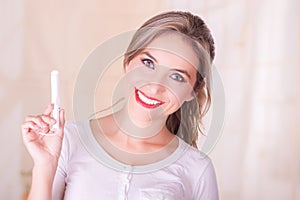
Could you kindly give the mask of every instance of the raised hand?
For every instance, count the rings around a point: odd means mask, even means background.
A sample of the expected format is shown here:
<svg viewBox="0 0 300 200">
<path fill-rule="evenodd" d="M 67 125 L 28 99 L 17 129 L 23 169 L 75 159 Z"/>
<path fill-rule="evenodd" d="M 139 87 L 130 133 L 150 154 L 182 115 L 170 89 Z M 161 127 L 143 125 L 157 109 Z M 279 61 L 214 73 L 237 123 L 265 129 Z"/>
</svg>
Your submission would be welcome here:
<svg viewBox="0 0 300 200">
<path fill-rule="evenodd" d="M 60 120 L 59 129 L 54 131 L 50 130 L 51 125 L 55 124 L 56 120 L 50 116 L 53 110 L 53 106 L 51 103 L 47 108 L 42 115 L 34 116 L 27 116 L 24 123 L 21 126 L 22 134 L 24 143 L 26 147 L 34 161 L 34 165 L 47 165 L 52 164 L 56 165 L 58 161 L 60 155 L 62 144 L 64 124 L 65 123 L 64 110 L 60 108 L 59 114 Z"/>
</svg>

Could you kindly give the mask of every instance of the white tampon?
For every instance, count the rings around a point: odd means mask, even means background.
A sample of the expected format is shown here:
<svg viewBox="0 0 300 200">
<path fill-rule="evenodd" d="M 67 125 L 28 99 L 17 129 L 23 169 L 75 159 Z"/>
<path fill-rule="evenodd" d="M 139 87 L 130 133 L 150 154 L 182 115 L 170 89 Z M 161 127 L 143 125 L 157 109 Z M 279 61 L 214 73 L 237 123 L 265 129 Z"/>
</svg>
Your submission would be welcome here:
<svg viewBox="0 0 300 200">
<path fill-rule="evenodd" d="M 53 70 L 51 73 L 51 103 L 54 104 L 54 108 L 52 113 L 52 117 L 56 120 L 56 122 L 53 126 L 52 124 L 51 130 L 58 130 L 59 126 L 59 110 L 60 104 L 59 87 L 59 73 L 57 70 Z"/>
</svg>

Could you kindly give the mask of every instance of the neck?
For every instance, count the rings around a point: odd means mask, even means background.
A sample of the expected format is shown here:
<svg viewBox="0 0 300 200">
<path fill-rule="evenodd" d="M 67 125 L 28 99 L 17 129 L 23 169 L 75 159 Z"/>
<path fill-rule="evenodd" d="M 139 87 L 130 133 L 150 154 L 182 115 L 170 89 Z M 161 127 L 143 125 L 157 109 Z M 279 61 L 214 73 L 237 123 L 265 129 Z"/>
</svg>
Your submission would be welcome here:
<svg viewBox="0 0 300 200">
<path fill-rule="evenodd" d="M 151 117 L 150 112 L 148 116 L 140 117 L 142 116 L 135 116 L 130 114 L 127 109 L 126 110 L 125 108 L 114 114 L 113 115 L 116 124 L 122 132 L 131 137 L 138 139 L 145 139 L 150 138 L 158 134 L 164 129 L 166 122 L 167 117 L 163 115 L 159 115 L 162 117 L 157 117 L 155 118 Z"/>
<path fill-rule="evenodd" d="M 165 146 L 171 143 L 174 139 L 174 134 L 170 133 L 165 125 L 155 134 L 152 135 L 154 136 L 142 138 L 138 133 L 144 133 L 140 130 L 135 133 L 130 133 L 124 131 L 124 127 L 121 127 L 119 123 L 125 123 L 123 122 L 116 122 L 116 116 L 111 115 L 105 118 L 100 118 L 92 122 L 91 125 L 93 132 L 96 136 L 96 138 L 102 138 L 101 141 L 105 141 L 103 138 L 109 139 L 110 143 L 104 142 L 99 142 L 105 145 L 106 144 L 114 144 L 113 146 L 126 151 L 126 152 L 137 153 L 143 153 L 152 152 Z M 101 137 L 102 133 L 105 137 Z M 111 146 L 106 147 L 111 149 Z M 138 135 L 139 137 L 135 136 Z"/>
</svg>

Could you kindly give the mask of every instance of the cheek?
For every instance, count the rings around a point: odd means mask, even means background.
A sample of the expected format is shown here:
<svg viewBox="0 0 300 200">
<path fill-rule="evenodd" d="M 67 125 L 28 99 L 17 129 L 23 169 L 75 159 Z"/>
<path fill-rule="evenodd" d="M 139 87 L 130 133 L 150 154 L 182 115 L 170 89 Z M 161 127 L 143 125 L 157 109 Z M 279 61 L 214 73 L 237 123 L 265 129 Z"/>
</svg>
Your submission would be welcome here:
<svg viewBox="0 0 300 200">
<path fill-rule="evenodd" d="M 176 99 L 180 104 L 180 105 L 185 101 L 186 101 L 190 100 L 193 95 L 193 87 L 188 83 L 180 83 L 176 84 L 172 83 L 174 84 L 168 84 L 168 88 L 170 92 L 173 97 L 173 99 Z"/>
<path fill-rule="evenodd" d="M 170 92 L 169 93 L 169 98 L 173 100 L 172 101 L 173 103 L 179 105 L 177 106 L 181 106 L 185 101 L 189 100 L 192 95 L 191 96 L 192 90 L 188 88 L 183 89 L 177 88 L 175 89 L 174 89 Z"/>
<path fill-rule="evenodd" d="M 185 101 L 186 96 L 186 92 L 180 91 L 174 91 L 173 89 L 172 93 L 170 90 L 168 93 L 168 98 L 170 101 L 170 105 L 169 103 L 166 109 L 166 115 L 169 115 L 177 111 L 182 105 Z"/>
<path fill-rule="evenodd" d="M 159 83 L 158 77 L 165 76 L 162 74 L 158 74 L 153 70 L 144 66 L 139 62 L 134 62 L 127 66 L 126 67 L 126 71 L 124 75 L 128 83 L 135 86 L 136 87 L 140 87 L 148 83 L 154 83 L 152 82 Z"/>
<path fill-rule="evenodd" d="M 138 64 L 138 60 L 136 59 L 132 59 L 127 65 L 126 63 L 124 67 L 125 71 L 129 71 L 135 68 Z"/>
</svg>

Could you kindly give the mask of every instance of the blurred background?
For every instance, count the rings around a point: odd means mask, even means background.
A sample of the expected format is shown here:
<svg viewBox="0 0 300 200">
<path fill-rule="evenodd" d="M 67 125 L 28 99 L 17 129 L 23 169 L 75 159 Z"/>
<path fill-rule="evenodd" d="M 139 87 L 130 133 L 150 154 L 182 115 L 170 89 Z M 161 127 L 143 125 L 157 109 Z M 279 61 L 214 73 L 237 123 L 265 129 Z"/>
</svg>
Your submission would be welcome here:
<svg viewBox="0 0 300 200">
<path fill-rule="evenodd" d="M 179 0 L 159 0 L 143 1 L 139 0 L 117 1 L 89 0 L 85 1 L 73 0 L 53 1 L 23 0 L 0 0 L 0 143 L 0 199 L 22 199 L 30 183 L 30 171 L 33 163 L 22 143 L 20 125 L 27 114 L 40 114 L 50 102 L 50 72 L 54 69 L 60 70 L 62 86 L 62 104 L 66 111 L 68 120 L 74 119 L 72 111 L 72 96 L 77 75 L 83 62 L 95 47 L 115 35 L 138 28 L 145 20 L 161 12 L 169 10 L 185 10 L 201 16 L 207 23 L 215 39 L 216 47 L 215 65 L 222 79 L 226 98 L 226 109 L 222 132 L 216 145 L 210 154 L 215 166 L 219 185 L 220 199 L 227 200 L 251 200 L 255 199 L 290 200 L 300 200 L 300 36 L 300 0 L 294 0 Z M 113 75 L 108 79 L 112 84 L 118 75 Z M 107 94 L 103 99 L 110 99 Z"/>
</svg>

